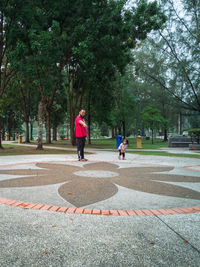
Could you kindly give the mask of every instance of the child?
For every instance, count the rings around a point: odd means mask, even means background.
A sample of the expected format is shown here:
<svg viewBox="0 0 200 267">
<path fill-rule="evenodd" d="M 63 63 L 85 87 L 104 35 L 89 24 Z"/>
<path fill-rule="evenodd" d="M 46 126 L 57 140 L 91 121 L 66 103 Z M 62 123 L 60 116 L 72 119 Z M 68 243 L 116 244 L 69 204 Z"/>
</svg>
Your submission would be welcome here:
<svg viewBox="0 0 200 267">
<path fill-rule="evenodd" d="M 119 150 L 119 154 L 118 159 L 121 159 L 121 154 L 123 156 L 123 160 L 125 160 L 125 151 L 127 147 L 128 141 L 129 140 L 123 139 L 123 141 L 118 148 Z"/>
</svg>

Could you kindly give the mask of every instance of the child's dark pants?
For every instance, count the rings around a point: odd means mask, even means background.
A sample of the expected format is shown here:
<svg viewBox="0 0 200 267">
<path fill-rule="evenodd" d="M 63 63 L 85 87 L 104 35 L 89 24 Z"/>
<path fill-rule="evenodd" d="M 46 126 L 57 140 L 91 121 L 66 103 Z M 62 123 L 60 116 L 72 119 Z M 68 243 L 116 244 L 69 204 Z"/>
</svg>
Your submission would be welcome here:
<svg viewBox="0 0 200 267">
<path fill-rule="evenodd" d="M 123 158 L 125 158 L 125 152 L 121 152 L 121 150 L 119 150 L 119 156 L 121 156 L 122 154 Z"/>
</svg>

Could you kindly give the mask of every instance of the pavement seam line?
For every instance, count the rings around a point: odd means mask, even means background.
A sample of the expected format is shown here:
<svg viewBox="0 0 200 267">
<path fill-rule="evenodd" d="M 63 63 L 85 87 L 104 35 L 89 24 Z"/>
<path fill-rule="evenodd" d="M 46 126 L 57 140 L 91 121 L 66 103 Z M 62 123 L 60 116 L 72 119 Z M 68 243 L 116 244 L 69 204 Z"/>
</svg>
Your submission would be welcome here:
<svg viewBox="0 0 200 267">
<path fill-rule="evenodd" d="M 200 250 L 193 245 L 185 238 L 179 233 L 176 231 L 164 221 L 159 217 L 161 215 L 155 215 L 155 217 L 156 217 L 166 226 L 180 238 L 186 243 L 188 244 L 196 251 L 200 254 Z"/>
</svg>

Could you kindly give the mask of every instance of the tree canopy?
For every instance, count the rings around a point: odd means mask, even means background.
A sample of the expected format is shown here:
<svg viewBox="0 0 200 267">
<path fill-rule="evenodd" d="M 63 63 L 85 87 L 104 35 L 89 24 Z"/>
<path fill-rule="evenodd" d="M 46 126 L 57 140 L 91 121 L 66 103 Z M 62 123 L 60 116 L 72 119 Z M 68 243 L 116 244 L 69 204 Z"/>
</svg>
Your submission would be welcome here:
<svg viewBox="0 0 200 267">
<path fill-rule="evenodd" d="M 123 124 L 128 123 L 129 110 L 134 107 L 135 97 L 126 81 L 126 75 L 127 65 L 133 62 L 133 55 L 135 51 L 144 41 L 152 30 L 157 31 L 161 29 L 166 20 L 161 8 L 156 1 L 139 0 L 131 7 L 127 9 L 125 0 L 94 0 L 78 0 L 72 1 L 66 0 L 50 1 L 46 2 L 39 0 L 29 1 L 15 0 L 7 1 L 3 0 L 0 5 L 1 23 L 0 29 L 1 33 L 0 37 L 1 75 L 1 87 L 0 96 L 2 98 L 11 75 L 15 75 L 19 82 L 19 90 L 21 87 L 22 98 L 34 94 L 38 103 L 38 119 L 39 125 L 38 148 L 42 150 L 42 129 L 44 118 L 46 123 L 47 139 L 50 143 L 50 130 L 52 123 L 56 121 L 52 116 L 52 112 L 64 106 L 59 95 L 64 93 L 67 101 L 66 107 L 70 121 L 70 129 L 72 144 L 75 144 L 74 131 L 74 120 L 79 108 L 84 104 L 90 106 L 94 112 L 97 120 L 111 122 L 115 114 L 111 114 L 118 92 L 123 96 L 119 101 L 120 111 L 116 118 Z M 119 89 L 120 79 L 124 84 Z M 30 114 L 28 114 L 27 123 L 30 119 Z"/>
</svg>

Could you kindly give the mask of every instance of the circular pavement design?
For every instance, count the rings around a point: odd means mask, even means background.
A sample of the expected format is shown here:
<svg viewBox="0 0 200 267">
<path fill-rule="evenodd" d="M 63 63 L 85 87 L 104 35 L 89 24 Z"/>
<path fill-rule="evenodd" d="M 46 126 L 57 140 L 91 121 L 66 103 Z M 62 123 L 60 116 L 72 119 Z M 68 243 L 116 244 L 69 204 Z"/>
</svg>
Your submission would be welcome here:
<svg viewBox="0 0 200 267">
<path fill-rule="evenodd" d="M 33 169 L 21 168 L 22 166 L 31 163 L 20 163 L 1 165 L 0 167 L 11 166 L 19 166 L 20 164 L 20 169 L 4 170 L 0 170 L 0 174 L 9 175 L 15 175 L 15 178 L 0 180 L 0 188 L 21 188 L 23 197 L 23 188 L 30 187 L 57 184 L 62 183 L 58 190 L 59 195 L 75 207 L 69 207 L 32 203 L 8 199 L 6 198 L 0 198 L 0 203 L 27 209 L 43 210 L 81 214 L 134 216 L 167 215 L 189 213 L 200 213 L 200 206 L 195 207 L 162 209 L 115 210 L 107 209 L 99 209 L 95 208 L 91 209 L 83 208 L 85 206 L 106 200 L 117 194 L 118 188 L 116 185 L 142 192 L 164 196 L 200 200 L 200 192 L 187 188 L 172 184 L 169 182 L 181 182 L 200 183 L 200 178 L 195 176 L 170 175 L 168 172 L 174 168 L 161 166 L 149 167 L 135 167 L 121 168 L 113 162 L 89 162 L 81 166 L 67 165 L 67 161 L 62 162 L 48 161 L 38 163 L 34 162 L 37 168 Z M 23 177 L 16 178 L 16 175 Z M 192 168 L 192 166 L 187 167 Z"/>
</svg>

